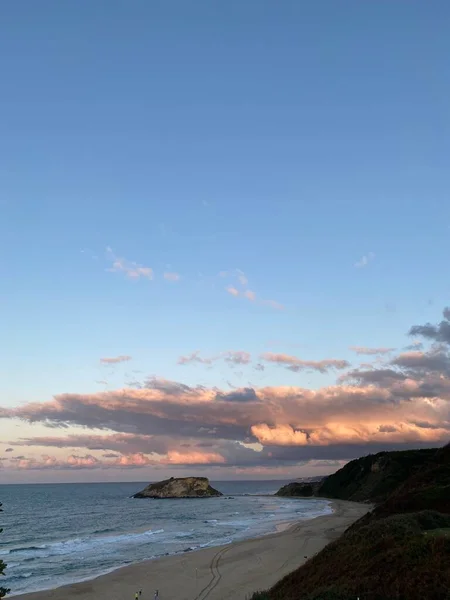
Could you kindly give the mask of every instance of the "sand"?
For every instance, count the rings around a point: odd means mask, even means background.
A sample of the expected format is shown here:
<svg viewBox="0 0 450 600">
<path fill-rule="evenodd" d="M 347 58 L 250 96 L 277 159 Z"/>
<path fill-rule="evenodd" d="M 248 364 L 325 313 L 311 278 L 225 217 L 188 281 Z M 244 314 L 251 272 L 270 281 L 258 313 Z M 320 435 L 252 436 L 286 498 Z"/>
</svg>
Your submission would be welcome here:
<svg viewBox="0 0 450 600">
<path fill-rule="evenodd" d="M 154 600 L 155 589 L 159 590 L 159 600 L 222 600 L 229 599 L 244 600 L 255 591 L 269 588 L 285 575 L 295 569 L 323 548 L 327 543 L 336 538 L 352 523 L 371 509 L 369 505 L 343 501 L 332 501 L 333 514 L 295 523 L 283 531 L 253 539 L 245 540 L 219 547 L 210 548 L 152 560 L 124 567 L 86 582 L 63 586 L 53 590 L 15 596 L 15 600 L 134 600 L 134 593 L 142 588 L 141 600 Z"/>
</svg>

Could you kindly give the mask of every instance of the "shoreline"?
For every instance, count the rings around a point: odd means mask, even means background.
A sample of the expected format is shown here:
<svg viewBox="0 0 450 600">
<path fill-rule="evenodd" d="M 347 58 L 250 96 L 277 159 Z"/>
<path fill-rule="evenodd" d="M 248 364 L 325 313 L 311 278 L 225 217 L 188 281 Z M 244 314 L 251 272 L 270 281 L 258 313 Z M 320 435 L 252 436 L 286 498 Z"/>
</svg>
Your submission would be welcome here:
<svg viewBox="0 0 450 600">
<path fill-rule="evenodd" d="M 11 596 L 18 600 L 71 600 L 116 600 L 133 599 L 136 592 L 142 589 L 141 600 L 153 600 L 155 589 L 159 590 L 159 599 L 195 600 L 235 598 L 243 599 L 257 590 L 269 588 L 286 574 L 295 569 L 337 537 L 351 524 L 371 509 L 371 505 L 328 499 L 333 512 L 330 514 L 284 524 L 283 530 L 253 538 L 249 538 L 223 545 L 204 548 L 152 559 L 117 568 L 110 572 L 88 580 L 51 589 Z"/>
</svg>

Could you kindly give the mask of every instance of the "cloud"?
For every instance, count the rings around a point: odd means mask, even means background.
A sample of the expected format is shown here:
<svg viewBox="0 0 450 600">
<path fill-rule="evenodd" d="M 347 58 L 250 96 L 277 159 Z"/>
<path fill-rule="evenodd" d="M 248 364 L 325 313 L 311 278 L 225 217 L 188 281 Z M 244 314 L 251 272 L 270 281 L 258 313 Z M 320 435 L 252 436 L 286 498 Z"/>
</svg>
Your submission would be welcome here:
<svg viewBox="0 0 450 600">
<path fill-rule="evenodd" d="M 116 357 L 112 357 L 100 358 L 100 362 L 104 364 L 116 364 L 129 361 L 132 360 L 132 357 L 127 355 L 120 355 Z M 98 383 L 106 383 L 108 382 L 101 381 Z"/>
<path fill-rule="evenodd" d="M 270 427 L 265 423 L 252 426 L 251 431 L 253 435 L 257 438 L 260 443 L 267 445 L 286 446 L 295 445 L 295 446 L 308 444 L 308 438 L 306 433 L 302 431 L 293 429 L 290 425 L 277 425 Z"/>
<path fill-rule="evenodd" d="M 361 257 L 361 259 L 354 264 L 355 268 L 362 268 L 366 267 L 369 263 L 375 259 L 375 255 L 373 252 L 369 252 L 368 254 Z"/>
<path fill-rule="evenodd" d="M 214 359 L 208 358 L 203 358 L 199 356 L 200 351 L 195 351 L 190 354 L 186 356 L 180 356 L 178 359 L 177 364 L 182 365 L 193 363 L 207 364 L 211 365 Z"/>
<path fill-rule="evenodd" d="M 165 272 L 163 276 L 164 278 L 165 279 L 172 282 L 176 282 L 180 280 L 180 276 L 178 273 L 172 272 Z"/>
<path fill-rule="evenodd" d="M 357 346 L 351 346 L 350 349 L 359 355 L 380 355 L 387 354 L 394 351 L 396 348 L 389 348 L 385 347 L 379 348 L 372 348 Z"/>
<path fill-rule="evenodd" d="M 414 326 L 409 330 L 409 335 L 422 337 L 439 342 L 450 344 L 450 324 L 449 317 L 450 309 L 446 307 L 443 312 L 444 320 L 437 325 L 433 325 L 429 323 L 421 326 Z"/>
<path fill-rule="evenodd" d="M 221 464 L 225 463 L 225 458 L 219 454 L 215 453 L 204 453 L 195 451 L 186 453 L 181 453 L 177 451 L 170 451 L 165 459 L 161 461 L 162 464 L 183 465 L 196 465 L 209 464 L 207 465 Z"/>
<path fill-rule="evenodd" d="M 235 297 L 241 297 L 245 298 L 251 302 L 257 302 L 260 304 L 265 305 L 278 310 L 284 309 L 284 306 L 278 302 L 271 300 L 259 299 L 255 291 L 248 288 L 249 281 L 246 275 L 239 269 L 235 269 L 230 271 L 220 271 L 219 276 L 223 278 L 226 277 L 234 279 L 235 283 L 229 285 L 224 289 L 231 295 Z"/>
<path fill-rule="evenodd" d="M 240 389 L 237 389 L 227 393 L 218 392 L 216 396 L 217 400 L 229 402 L 259 402 L 259 398 L 253 388 L 244 388 Z"/>
<path fill-rule="evenodd" d="M 229 351 L 225 356 L 224 360 L 229 363 L 238 364 L 242 365 L 243 364 L 249 364 L 251 361 L 251 357 L 250 353 L 243 351 Z"/>
<path fill-rule="evenodd" d="M 285 306 L 280 303 L 273 300 L 263 300 L 263 304 L 264 304 L 273 308 L 277 310 L 283 310 Z"/>
<path fill-rule="evenodd" d="M 223 360 L 231 365 L 243 365 L 251 363 L 251 356 L 248 352 L 242 351 L 232 351 L 224 352 L 212 357 L 207 358 L 200 356 L 200 351 L 197 350 L 188 355 L 179 357 L 177 363 L 177 364 L 184 365 L 192 363 L 197 363 L 211 365 L 212 363 L 223 359 Z"/>
<path fill-rule="evenodd" d="M 12 448 L 6 448 L 5 451 L 7 453 L 12 452 L 15 450 Z"/>
<path fill-rule="evenodd" d="M 106 251 L 106 256 L 108 260 L 112 262 L 112 267 L 106 270 L 110 272 L 121 272 L 125 274 L 127 278 L 134 280 L 138 280 L 141 278 L 145 278 L 151 280 L 153 279 L 153 268 L 143 266 L 133 261 L 129 261 L 125 259 L 116 256 L 111 248 L 107 246 Z"/>
<path fill-rule="evenodd" d="M 448 353 L 443 351 L 437 351 L 433 350 L 429 352 L 414 351 L 406 352 L 401 354 L 391 361 L 391 364 L 408 369 L 418 370 L 427 372 L 428 371 L 445 373 L 446 375 L 450 375 L 450 357 Z"/>
<path fill-rule="evenodd" d="M 273 362 L 285 366 L 290 370 L 296 372 L 303 370 L 315 370 L 324 373 L 332 369 L 336 369 L 341 370 L 350 367 L 350 363 L 345 360 L 335 359 L 324 359 L 319 361 L 303 360 L 293 356 L 268 352 L 261 355 L 261 359 L 262 359 L 268 362 Z"/>
<path fill-rule="evenodd" d="M 389 425 L 380 425 L 378 429 L 381 433 L 394 433 L 398 431 L 396 427 Z"/>
<path fill-rule="evenodd" d="M 228 293 L 236 297 L 239 296 L 240 292 L 235 287 L 230 285 L 231 286 L 229 286 L 225 288 Z"/>
<path fill-rule="evenodd" d="M 47 427 L 50 435 L 8 441 L 14 447 L 26 446 L 35 456 L 13 461 L 6 458 L 3 468 L 62 469 L 138 468 L 148 466 L 159 466 L 169 469 L 178 465 L 214 466 L 220 468 L 261 470 L 302 464 L 309 460 L 346 460 L 369 452 L 444 444 L 450 436 L 450 349 L 432 337 L 433 343 L 428 351 L 401 352 L 379 368 L 355 369 L 338 377 L 336 384 L 311 390 L 298 386 L 249 386 L 231 390 L 183 383 L 155 377 L 144 379 L 137 387 L 82 394 L 66 393 L 57 395 L 44 402 L 34 402 L 14 407 L 0 407 L 0 417 Z M 340 360 L 306 361 L 293 356 L 269 354 L 269 360 L 293 369 L 340 370 L 349 366 Z M 64 458 L 44 454 L 36 455 L 42 447 L 59 449 L 57 454 L 71 453 Z M 234 356 L 223 352 L 221 358 Z M 439 333 L 439 326 L 429 326 Z"/>
</svg>

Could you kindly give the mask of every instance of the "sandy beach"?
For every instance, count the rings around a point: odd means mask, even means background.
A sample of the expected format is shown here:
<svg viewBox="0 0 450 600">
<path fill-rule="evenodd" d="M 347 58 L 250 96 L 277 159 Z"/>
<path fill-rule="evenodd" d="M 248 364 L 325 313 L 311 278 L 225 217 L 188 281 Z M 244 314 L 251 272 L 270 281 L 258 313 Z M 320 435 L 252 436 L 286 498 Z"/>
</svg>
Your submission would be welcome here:
<svg viewBox="0 0 450 600">
<path fill-rule="evenodd" d="M 370 510 L 370 506 L 346 501 L 332 501 L 333 514 L 295 523 L 281 532 L 222 546 L 195 551 L 148 561 L 124 567 L 89 581 L 65 586 L 52 590 L 14 596 L 18 599 L 37 600 L 134 600 L 134 593 L 142 588 L 141 600 L 153 600 L 155 589 L 159 590 L 159 600 L 221 600 L 226 599 L 243 600 L 255 591 L 268 588 L 282 577 L 302 564 L 332 540 L 338 537 L 352 523 Z"/>
</svg>

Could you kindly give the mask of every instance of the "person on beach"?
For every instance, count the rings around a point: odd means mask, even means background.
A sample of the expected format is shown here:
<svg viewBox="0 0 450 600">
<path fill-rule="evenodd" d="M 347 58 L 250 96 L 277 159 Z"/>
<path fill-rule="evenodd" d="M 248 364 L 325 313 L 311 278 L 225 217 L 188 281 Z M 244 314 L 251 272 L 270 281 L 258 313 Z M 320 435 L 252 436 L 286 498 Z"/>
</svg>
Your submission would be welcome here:
<svg viewBox="0 0 450 600">
<path fill-rule="evenodd" d="M 154 600 L 158 600 L 159 598 L 159 591 L 157 590 L 155 591 Z"/>
</svg>

